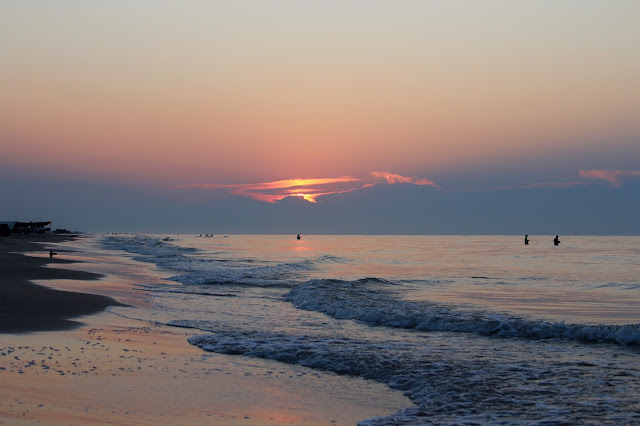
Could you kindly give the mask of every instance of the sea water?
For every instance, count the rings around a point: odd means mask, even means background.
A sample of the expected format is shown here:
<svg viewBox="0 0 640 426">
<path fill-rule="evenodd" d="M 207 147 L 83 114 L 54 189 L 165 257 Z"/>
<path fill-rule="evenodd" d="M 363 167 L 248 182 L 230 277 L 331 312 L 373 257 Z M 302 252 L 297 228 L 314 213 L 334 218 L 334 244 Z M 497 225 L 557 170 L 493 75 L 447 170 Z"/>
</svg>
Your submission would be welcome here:
<svg viewBox="0 0 640 426">
<path fill-rule="evenodd" d="M 363 419 L 363 424 L 478 423 L 640 423 L 640 237 L 566 236 L 558 247 L 552 245 L 553 236 L 531 237 L 529 246 L 518 236 L 304 236 L 242 235 L 216 236 L 170 235 L 98 236 L 96 243 L 139 261 L 151 262 L 171 278 L 168 283 L 142 283 L 152 302 L 146 308 L 111 308 L 116 314 L 195 330 L 189 342 L 209 352 L 267 359 L 377 381 L 404 392 L 415 404 L 383 418 Z"/>
</svg>

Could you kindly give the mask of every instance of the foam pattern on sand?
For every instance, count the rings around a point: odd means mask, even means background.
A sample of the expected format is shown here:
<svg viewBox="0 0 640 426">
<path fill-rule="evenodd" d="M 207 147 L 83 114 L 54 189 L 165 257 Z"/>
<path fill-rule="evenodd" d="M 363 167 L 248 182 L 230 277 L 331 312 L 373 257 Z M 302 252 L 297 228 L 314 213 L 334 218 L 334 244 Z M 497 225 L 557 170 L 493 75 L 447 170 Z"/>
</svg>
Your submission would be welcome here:
<svg viewBox="0 0 640 426">
<path fill-rule="evenodd" d="M 620 369 L 611 369 L 595 348 L 596 353 L 579 361 L 569 357 L 565 359 L 566 353 L 550 345 L 545 349 L 558 350 L 556 361 L 549 364 L 548 356 L 541 353 L 539 361 L 532 361 L 527 350 L 538 351 L 531 346 L 523 346 L 514 341 L 497 351 L 493 347 L 480 350 L 472 339 L 468 341 L 467 350 L 457 351 L 420 343 L 378 342 L 343 338 L 328 339 L 265 333 L 247 334 L 215 333 L 191 337 L 188 341 L 206 351 L 262 358 L 360 377 L 385 383 L 392 388 L 401 390 L 416 403 L 416 407 L 407 408 L 387 417 L 367 420 L 363 424 L 411 424 L 420 423 L 509 422 L 525 419 L 531 421 L 553 419 L 558 422 L 586 421 L 590 417 L 579 407 L 585 403 L 593 404 L 595 409 L 609 418 L 630 421 L 635 416 L 623 413 L 625 408 L 635 396 L 627 395 L 605 398 L 617 386 L 623 386 L 628 375 L 639 375 L 630 361 Z M 571 385 L 577 374 L 591 385 L 587 389 Z M 540 395 L 553 395 L 553 400 L 541 399 Z"/>
</svg>

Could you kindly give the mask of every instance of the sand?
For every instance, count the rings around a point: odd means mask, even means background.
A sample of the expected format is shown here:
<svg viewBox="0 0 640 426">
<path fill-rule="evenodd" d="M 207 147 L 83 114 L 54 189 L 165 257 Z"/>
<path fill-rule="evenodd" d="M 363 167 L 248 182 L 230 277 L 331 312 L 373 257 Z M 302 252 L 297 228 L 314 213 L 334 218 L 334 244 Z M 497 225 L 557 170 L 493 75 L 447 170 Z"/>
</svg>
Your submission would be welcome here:
<svg viewBox="0 0 640 426">
<path fill-rule="evenodd" d="M 90 263 L 72 263 L 77 257 L 54 244 L 66 239 L 48 236 L 44 244 L 37 245 L 32 242 L 44 237 L 0 237 L 0 312 L 4 327 L 0 332 L 0 422 L 38 424 L 89 424 L 93 423 L 140 424 L 354 424 L 363 419 L 392 413 L 411 404 L 405 397 L 381 384 L 264 360 L 206 353 L 186 342 L 193 331 L 126 319 L 103 310 L 107 304 L 122 303 L 131 306 L 148 303 L 143 292 L 115 275 L 91 273 L 86 270 L 107 270 Z M 34 295 L 39 309 L 34 309 L 24 301 Z M 52 261 L 47 254 L 52 247 L 59 253 Z M 29 252 L 29 257 L 10 253 L 14 251 Z M 28 278 L 41 285 L 29 284 Z"/>
<path fill-rule="evenodd" d="M 38 244 L 32 241 L 36 236 L 25 236 L 14 235 L 0 239 L 0 263 L 2 270 L 0 293 L 0 332 L 24 332 L 36 330 L 66 329 L 75 327 L 79 324 L 69 318 L 101 311 L 110 305 L 119 304 L 113 298 L 82 293 L 61 291 L 32 284 L 29 280 L 40 279 L 58 279 L 97 280 L 101 275 L 80 271 L 44 268 L 45 264 L 66 264 L 72 261 L 61 259 L 56 255 L 52 258 L 29 257 L 16 252 L 31 250 L 40 250 L 48 252 L 52 247 L 45 244 Z M 61 242 L 69 239 L 69 237 L 57 236 L 47 236 L 48 243 Z"/>
</svg>

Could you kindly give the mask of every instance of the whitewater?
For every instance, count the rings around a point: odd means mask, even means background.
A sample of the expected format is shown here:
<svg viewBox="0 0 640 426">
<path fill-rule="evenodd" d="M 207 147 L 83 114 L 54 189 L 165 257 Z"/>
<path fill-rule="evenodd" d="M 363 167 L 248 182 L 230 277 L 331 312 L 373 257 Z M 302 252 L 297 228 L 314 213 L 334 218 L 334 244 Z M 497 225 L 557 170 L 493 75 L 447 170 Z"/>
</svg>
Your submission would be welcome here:
<svg viewBox="0 0 640 426">
<path fill-rule="evenodd" d="M 553 236 L 530 236 L 529 246 L 518 236 L 324 236 L 240 235 L 109 235 L 96 237 L 95 242 L 100 248 L 150 264 L 170 277 L 169 283 L 140 283 L 151 301 L 147 307 L 113 307 L 110 311 L 122 316 L 194 330 L 188 342 L 207 352 L 270 360 L 375 381 L 405 393 L 414 404 L 382 418 L 363 419 L 361 424 L 449 424 L 640 423 L 640 237 L 566 236 L 557 248 L 552 245 Z"/>
</svg>

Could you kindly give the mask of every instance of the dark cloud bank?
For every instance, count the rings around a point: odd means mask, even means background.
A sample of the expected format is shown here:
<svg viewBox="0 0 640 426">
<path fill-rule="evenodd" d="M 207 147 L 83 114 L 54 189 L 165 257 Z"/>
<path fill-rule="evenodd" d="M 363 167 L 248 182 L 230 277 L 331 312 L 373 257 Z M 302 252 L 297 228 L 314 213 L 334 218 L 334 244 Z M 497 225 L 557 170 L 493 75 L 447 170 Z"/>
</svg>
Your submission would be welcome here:
<svg viewBox="0 0 640 426">
<path fill-rule="evenodd" d="M 564 188 L 546 187 L 456 192 L 409 184 L 382 184 L 348 193 L 323 196 L 315 204 L 296 198 L 287 198 L 272 204 L 211 190 L 165 191 L 153 192 L 102 184 L 70 182 L 44 182 L 4 178 L 0 184 L 0 220 L 52 220 L 55 226 L 91 232 L 225 233 L 322 234 L 517 234 L 640 235 L 640 183 L 630 182 L 616 188 L 600 184 Z"/>
</svg>

